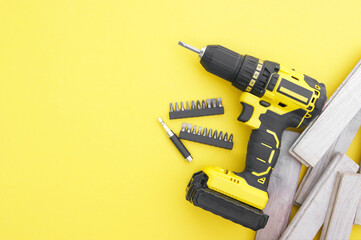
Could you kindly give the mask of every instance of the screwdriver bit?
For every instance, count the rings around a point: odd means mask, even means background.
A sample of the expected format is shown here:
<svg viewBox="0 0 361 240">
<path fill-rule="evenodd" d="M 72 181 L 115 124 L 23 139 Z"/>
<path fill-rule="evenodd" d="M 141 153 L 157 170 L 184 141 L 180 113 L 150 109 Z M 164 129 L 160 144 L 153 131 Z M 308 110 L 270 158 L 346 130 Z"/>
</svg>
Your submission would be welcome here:
<svg viewBox="0 0 361 240">
<path fill-rule="evenodd" d="M 170 103 L 170 112 L 171 112 L 175 111 L 173 109 L 173 105 L 174 104 Z"/>
<path fill-rule="evenodd" d="M 196 134 L 197 125 L 194 125 L 193 130 L 193 132 L 191 133 Z"/>
<path fill-rule="evenodd" d="M 223 134 L 223 133 L 224 132 L 220 131 L 218 139 L 221 140 L 222 140 Z"/>
<path fill-rule="evenodd" d="M 197 108 L 200 109 L 201 109 L 201 105 L 199 99 L 197 102 Z"/>
<path fill-rule="evenodd" d="M 180 41 L 178 43 L 179 45 L 184 47 L 198 54 L 202 53 L 200 52 L 202 51 L 192 46 L 187 44 Z"/>
<path fill-rule="evenodd" d="M 214 133 L 213 138 L 216 139 L 217 137 L 217 130 L 215 130 Z"/>
<path fill-rule="evenodd" d="M 212 106 L 213 108 L 217 107 L 217 100 L 215 99 L 211 99 L 212 101 Z"/>
<path fill-rule="evenodd" d="M 202 136 L 206 136 L 207 134 L 207 128 L 204 128 Z"/>
<path fill-rule="evenodd" d="M 211 108 L 211 99 L 207 99 L 206 102 L 207 100 L 207 108 Z"/>
<path fill-rule="evenodd" d="M 191 101 L 191 109 L 195 109 L 195 101 Z"/>
<path fill-rule="evenodd" d="M 185 132 L 184 131 L 186 130 L 187 124 L 186 123 L 182 123 L 182 127 L 181 131 Z"/>
<path fill-rule="evenodd" d="M 224 141 L 228 141 L 228 133 L 225 133 L 224 137 Z"/>
<path fill-rule="evenodd" d="M 218 98 L 218 107 L 222 107 L 222 98 Z"/>
<path fill-rule="evenodd" d="M 191 133 L 192 124 L 188 124 L 187 131 L 189 133 Z"/>
</svg>

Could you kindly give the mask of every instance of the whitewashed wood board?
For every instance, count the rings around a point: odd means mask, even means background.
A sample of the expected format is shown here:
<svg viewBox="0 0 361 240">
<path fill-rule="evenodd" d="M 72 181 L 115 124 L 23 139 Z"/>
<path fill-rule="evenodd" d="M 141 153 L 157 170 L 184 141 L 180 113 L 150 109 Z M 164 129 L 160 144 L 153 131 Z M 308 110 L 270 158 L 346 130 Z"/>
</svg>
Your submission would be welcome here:
<svg viewBox="0 0 361 240">
<path fill-rule="evenodd" d="M 282 235 L 280 240 L 309 240 L 314 238 L 324 222 L 333 187 L 336 177 L 338 172 L 351 172 L 355 173 L 359 167 L 354 161 L 345 155 L 341 154 L 336 154 L 336 155 L 331 162 L 302 205 Z"/>
<path fill-rule="evenodd" d="M 298 188 L 296 193 L 295 202 L 296 205 L 300 206 L 303 202 L 313 187 L 320 177 L 323 172 L 330 162 L 332 158 L 336 152 L 346 153 L 361 125 L 361 109 L 345 128 L 336 140 L 322 157 L 321 160 L 317 163 L 315 167 L 310 167 L 307 171 Z"/>
<path fill-rule="evenodd" d="M 356 213 L 357 208 L 361 199 L 361 175 L 357 173 L 339 173 L 335 184 L 333 190 L 330 202 L 328 208 L 325 221 L 322 230 L 320 240 L 345 240 L 349 239 L 354 221 Z"/>
<path fill-rule="evenodd" d="M 354 224 L 359 225 L 361 225 L 361 200 L 360 202 L 357 210 L 355 219 Z M 361 173 L 361 160 L 360 163 L 360 167 L 358 172 Z"/>
</svg>

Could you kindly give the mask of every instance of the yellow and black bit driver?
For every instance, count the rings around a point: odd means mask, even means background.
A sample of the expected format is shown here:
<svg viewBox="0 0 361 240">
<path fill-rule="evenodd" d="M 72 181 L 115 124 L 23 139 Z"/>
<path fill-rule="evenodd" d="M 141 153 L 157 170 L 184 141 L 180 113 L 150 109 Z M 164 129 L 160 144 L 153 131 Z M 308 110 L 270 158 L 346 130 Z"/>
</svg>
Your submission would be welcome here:
<svg viewBox="0 0 361 240">
<path fill-rule="evenodd" d="M 243 108 L 238 120 L 251 127 L 252 131 L 247 148 L 246 165 L 243 172 L 234 172 L 217 167 L 207 167 L 193 175 L 187 187 L 186 199 L 195 205 L 246 227 L 257 230 L 265 227 L 268 217 L 262 210 L 266 205 L 268 200 L 267 186 L 269 178 L 278 158 L 282 133 L 287 128 L 303 128 L 321 112 L 327 98 L 325 85 L 306 75 L 297 72 L 272 61 L 266 61 L 247 55 L 241 55 L 219 45 L 209 45 L 201 50 L 179 41 L 179 45 L 199 54 L 201 65 L 209 72 L 230 82 L 241 91 L 240 102 Z"/>
</svg>

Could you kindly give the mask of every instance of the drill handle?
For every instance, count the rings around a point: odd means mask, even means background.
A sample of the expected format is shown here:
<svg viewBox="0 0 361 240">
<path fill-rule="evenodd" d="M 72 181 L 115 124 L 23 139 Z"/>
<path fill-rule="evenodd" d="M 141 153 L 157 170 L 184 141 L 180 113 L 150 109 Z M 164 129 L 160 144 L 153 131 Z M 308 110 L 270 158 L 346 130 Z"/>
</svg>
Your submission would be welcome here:
<svg viewBox="0 0 361 240">
<path fill-rule="evenodd" d="M 238 118 L 238 120 L 249 126 L 253 129 L 248 143 L 246 159 L 246 166 L 244 171 L 237 174 L 244 178 L 248 184 L 264 191 L 267 190 L 268 181 L 279 155 L 279 150 L 281 143 L 281 137 L 284 130 L 289 127 L 297 128 L 303 120 L 307 112 L 301 108 L 297 109 L 284 108 L 278 105 L 278 102 L 271 104 L 267 104 L 266 98 L 259 98 L 249 93 L 242 93 L 240 100 L 243 107 L 242 112 Z"/>
<path fill-rule="evenodd" d="M 244 171 L 238 174 L 246 180 L 248 184 L 261 190 L 267 191 L 267 187 L 269 178 L 276 163 L 279 155 L 281 142 L 281 137 L 283 132 L 286 128 L 285 122 L 280 119 L 279 121 L 275 120 L 268 124 L 262 123 L 259 129 L 253 129 L 248 143 L 246 159 L 246 165 Z"/>
</svg>

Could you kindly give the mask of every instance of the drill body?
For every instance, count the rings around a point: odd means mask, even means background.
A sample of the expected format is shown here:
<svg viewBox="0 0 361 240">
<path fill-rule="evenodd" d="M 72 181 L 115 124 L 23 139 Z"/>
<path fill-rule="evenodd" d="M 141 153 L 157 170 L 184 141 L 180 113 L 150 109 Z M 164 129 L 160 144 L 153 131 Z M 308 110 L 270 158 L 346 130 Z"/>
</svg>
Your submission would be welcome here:
<svg viewBox="0 0 361 240">
<path fill-rule="evenodd" d="M 253 129 L 248 143 L 245 169 L 241 172 L 234 172 L 216 167 L 208 167 L 193 175 L 187 187 L 186 199 L 195 205 L 254 230 L 258 230 L 266 225 L 269 216 L 263 214 L 262 209 L 266 206 L 268 199 L 267 187 L 270 176 L 278 158 L 282 133 L 287 128 L 302 128 L 307 125 L 321 112 L 326 100 L 326 90 L 323 84 L 310 77 L 271 61 L 264 61 L 248 55 L 243 56 L 219 45 L 210 45 L 197 52 L 201 58 L 201 64 L 208 71 L 230 82 L 241 91 L 240 102 L 243 110 L 237 119 Z M 181 45 L 193 51 L 198 50 L 183 43 Z"/>
</svg>

